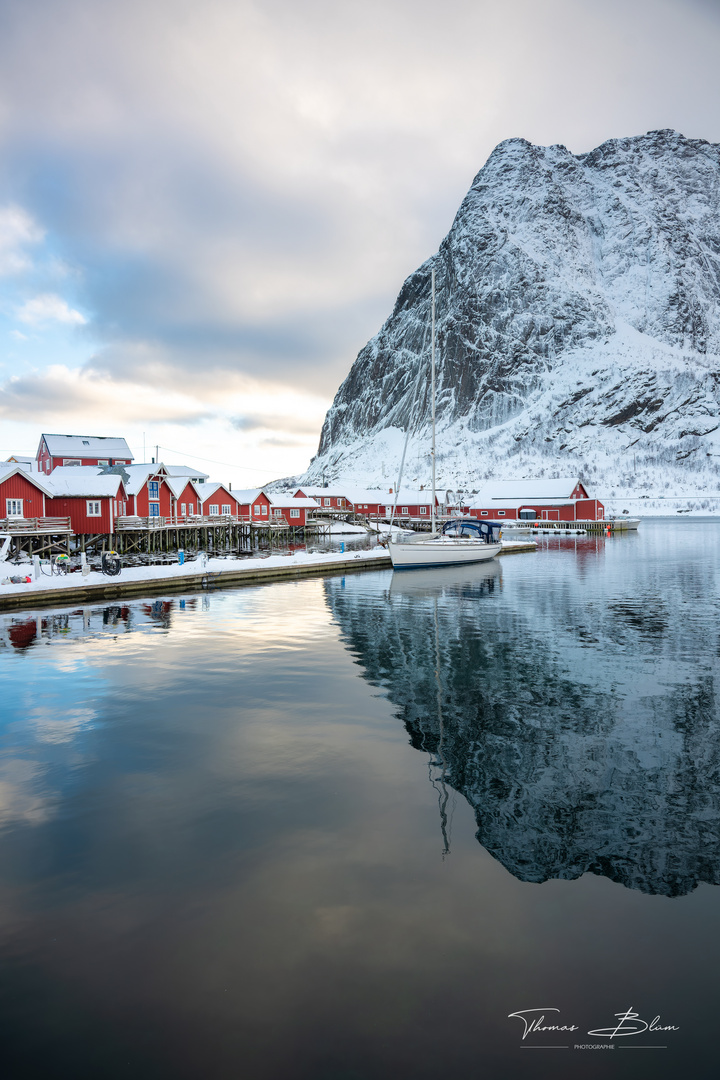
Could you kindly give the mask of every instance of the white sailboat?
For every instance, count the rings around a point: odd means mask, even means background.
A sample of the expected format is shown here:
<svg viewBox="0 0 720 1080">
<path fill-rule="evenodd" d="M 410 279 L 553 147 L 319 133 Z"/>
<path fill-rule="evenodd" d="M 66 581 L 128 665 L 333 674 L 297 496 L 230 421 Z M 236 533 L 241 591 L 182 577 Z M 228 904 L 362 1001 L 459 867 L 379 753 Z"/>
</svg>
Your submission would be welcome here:
<svg viewBox="0 0 720 1080">
<path fill-rule="evenodd" d="M 436 370 L 435 359 L 435 268 L 431 272 L 432 297 L 431 302 L 431 403 L 432 435 L 431 456 L 432 476 L 431 535 L 420 535 L 394 540 L 390 538 L 388 548 L 394 569 L 442 567 L 484 562 L 494 558 L 501 549 L 499 524 L 489 522 L 480 522 L 473 519 L 457 519 L 446 522 L 439 533 L 436 528 L 436 465 L 435 460 L 436 438 L 435 391 Z"/>
</svg>

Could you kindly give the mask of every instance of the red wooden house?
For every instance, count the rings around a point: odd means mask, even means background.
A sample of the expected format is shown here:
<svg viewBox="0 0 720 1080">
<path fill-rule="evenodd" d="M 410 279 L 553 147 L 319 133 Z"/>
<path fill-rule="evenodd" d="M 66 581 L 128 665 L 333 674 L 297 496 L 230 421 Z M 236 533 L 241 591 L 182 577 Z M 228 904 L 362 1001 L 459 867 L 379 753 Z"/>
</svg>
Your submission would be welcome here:
<svg viewBox="0 0 720 1080">
<path fill-rule="evenodd" d="M 244 489 L 231 492 L 238 502 L 238 514 L 245 519 L 255 522 L 268 523 L 271 519 L 271 498 L 261 489 Z"/>
<path fill-rule="evenodd" d="M 97 468 L 61 467 L 55 469 L 44 481 L 51 495 L 46 500 L 48 516 L 69 517 L 73 531 L 79 534 L 113 534 L 116 520 L 127 512 L 128 497 L 122 477 L 118 474 L 98 472 Z"/>
<path fill-rule="evenodd" d="M 311 498 L 318 505 L 325 509 L 335 511 L 339 510 L 352 509 L 352 501 L 344 487 L 336 484 L 332 487 L 326 488 L 318 488 L 311 486 L 305 486 L 294 491 L 294 498 Z"/>
<path fill-rule="evenodd" d="M 308 522 L 309 516 L 315 514 L 319 509 L 317 500 L 311 497 L 303 497 L 286 493 L 272 493 L 271 498 L 271 518 L 280 519 L 289 526 L 302 529 Z"/>
<path fill-rule="evenodd" d="M 55 512 L 46 510 L 46 500 L 48 493 L 45 479 L 36 474 L 30 473 L 20 465 L 12 462 L 4 462 L 0 468 L 0 518 L 15 519 L 44 517 L 47 515 L 54 516 Z"/>
<path fill-rule="evenodd" d="M 184 478 L 177 478 L 167 477 L 166 482 L 171 492 L 171 516 L 183 519 L 199 516 L 202 512 L 202 501 L 194 481 Z"/>
<path fill-rule="evenodd" d="M 201 483 L 194 485 L 201 503 L 202 508 L 201 512 L 204 517 L 237 517 L 239 512 L 239 505 L 238 500 L 229 487 L 219 482 Z"/>
<path fill-rule="evenodd" d="M 168 482 L 167 472 L 162 464 L 141 464 L 127 466 L 117 473 L 127 478 L 128 506 L 127 514 L 142 517 L 171 517 L 174 493 Z"/>
<path fill-rule="evenodd" d="M 604 507 L 602 503 L 590 497 L 586 488 L 578 477 L 528 480 L 494 481 L 487 484 L 472 501 L 468 511 L 471 516 L 479 518 L 551 521 L 595 521 L 604 519 Z"/>
<path fill-rule="evenodd" d="M 36 457 L 39 471 L 49 475 L 56 467 L 71 466 L 101 466 L 128 465 L 132 463 L 133 456 L 125 439 L 116 437 L 79 436 L 42 434 Z"/>
</svg>

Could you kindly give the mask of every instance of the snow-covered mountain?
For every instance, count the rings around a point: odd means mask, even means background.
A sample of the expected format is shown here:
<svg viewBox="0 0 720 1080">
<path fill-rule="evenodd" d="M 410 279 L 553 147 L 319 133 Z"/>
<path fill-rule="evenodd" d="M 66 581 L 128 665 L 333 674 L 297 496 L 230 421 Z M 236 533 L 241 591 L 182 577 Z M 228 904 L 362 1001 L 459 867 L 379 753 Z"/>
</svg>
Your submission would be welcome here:
<svg viewBox="0 0 720 1080">
<path fill-rule="evenodd" d="M 407 483 L 426 482 L 429 474 L 429 316 L 431 267 L 437 274 L 438 415 L 438 477 L 441 485 L 473 491 L 487 478 L 581 474 L 601 494 L 718 493 L 720 470 L 720 147 L 667 129 L 613 141 L 577 157 L 563 146 L 537 147 L 520 138 L 500 143 L 476 177 L 440 249 L 405 281 L 389 319 L 359 354 L 325 419 L 318 454 L 305 475 L 306 482 L 341 476 L 384 487 L 395 479 L 408 424 L 411 430 L 405 473 Z"/>
</svg>

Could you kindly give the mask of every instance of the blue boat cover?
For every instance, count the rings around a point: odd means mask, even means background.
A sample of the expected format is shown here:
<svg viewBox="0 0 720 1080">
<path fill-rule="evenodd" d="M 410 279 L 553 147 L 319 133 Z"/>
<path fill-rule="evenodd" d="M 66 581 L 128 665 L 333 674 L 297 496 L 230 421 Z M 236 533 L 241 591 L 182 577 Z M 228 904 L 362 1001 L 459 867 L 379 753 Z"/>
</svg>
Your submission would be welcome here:
<svg viewBox="0 0 720 1080">
<path fill-rule="evenodd" d="M 481 520 L 473 518 L 456 518 L 448 521 L 442 526 L 442 534 L 446 535 L 471 537 L 484 540 L 489 543 L 498 542 L 503 523 Z"/>
</svg>

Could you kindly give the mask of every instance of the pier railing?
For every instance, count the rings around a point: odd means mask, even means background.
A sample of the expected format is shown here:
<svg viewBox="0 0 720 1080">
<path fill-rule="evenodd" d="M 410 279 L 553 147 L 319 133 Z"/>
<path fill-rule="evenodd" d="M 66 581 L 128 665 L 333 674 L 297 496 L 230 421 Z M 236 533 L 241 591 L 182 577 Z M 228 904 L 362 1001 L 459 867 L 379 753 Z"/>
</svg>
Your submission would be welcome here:
<svg viewBox="0 0 720 1080">
<path fill-rule="evenodd" d="M 126 516 L 117 516 L 114 527 L 118 531 L 130 531 L 175 528 L 203 528 L 218 525 L 251 523 L 250 515 L 216 515 L 158 516 Z"/>
<path fill-rule="evenodd" d="M 8 533 L 14 535 L 73 533 L 70 517 L 39 517 L 31 518 L 7 517 L 0 520 L 0 532 Z"/>
</svg>

